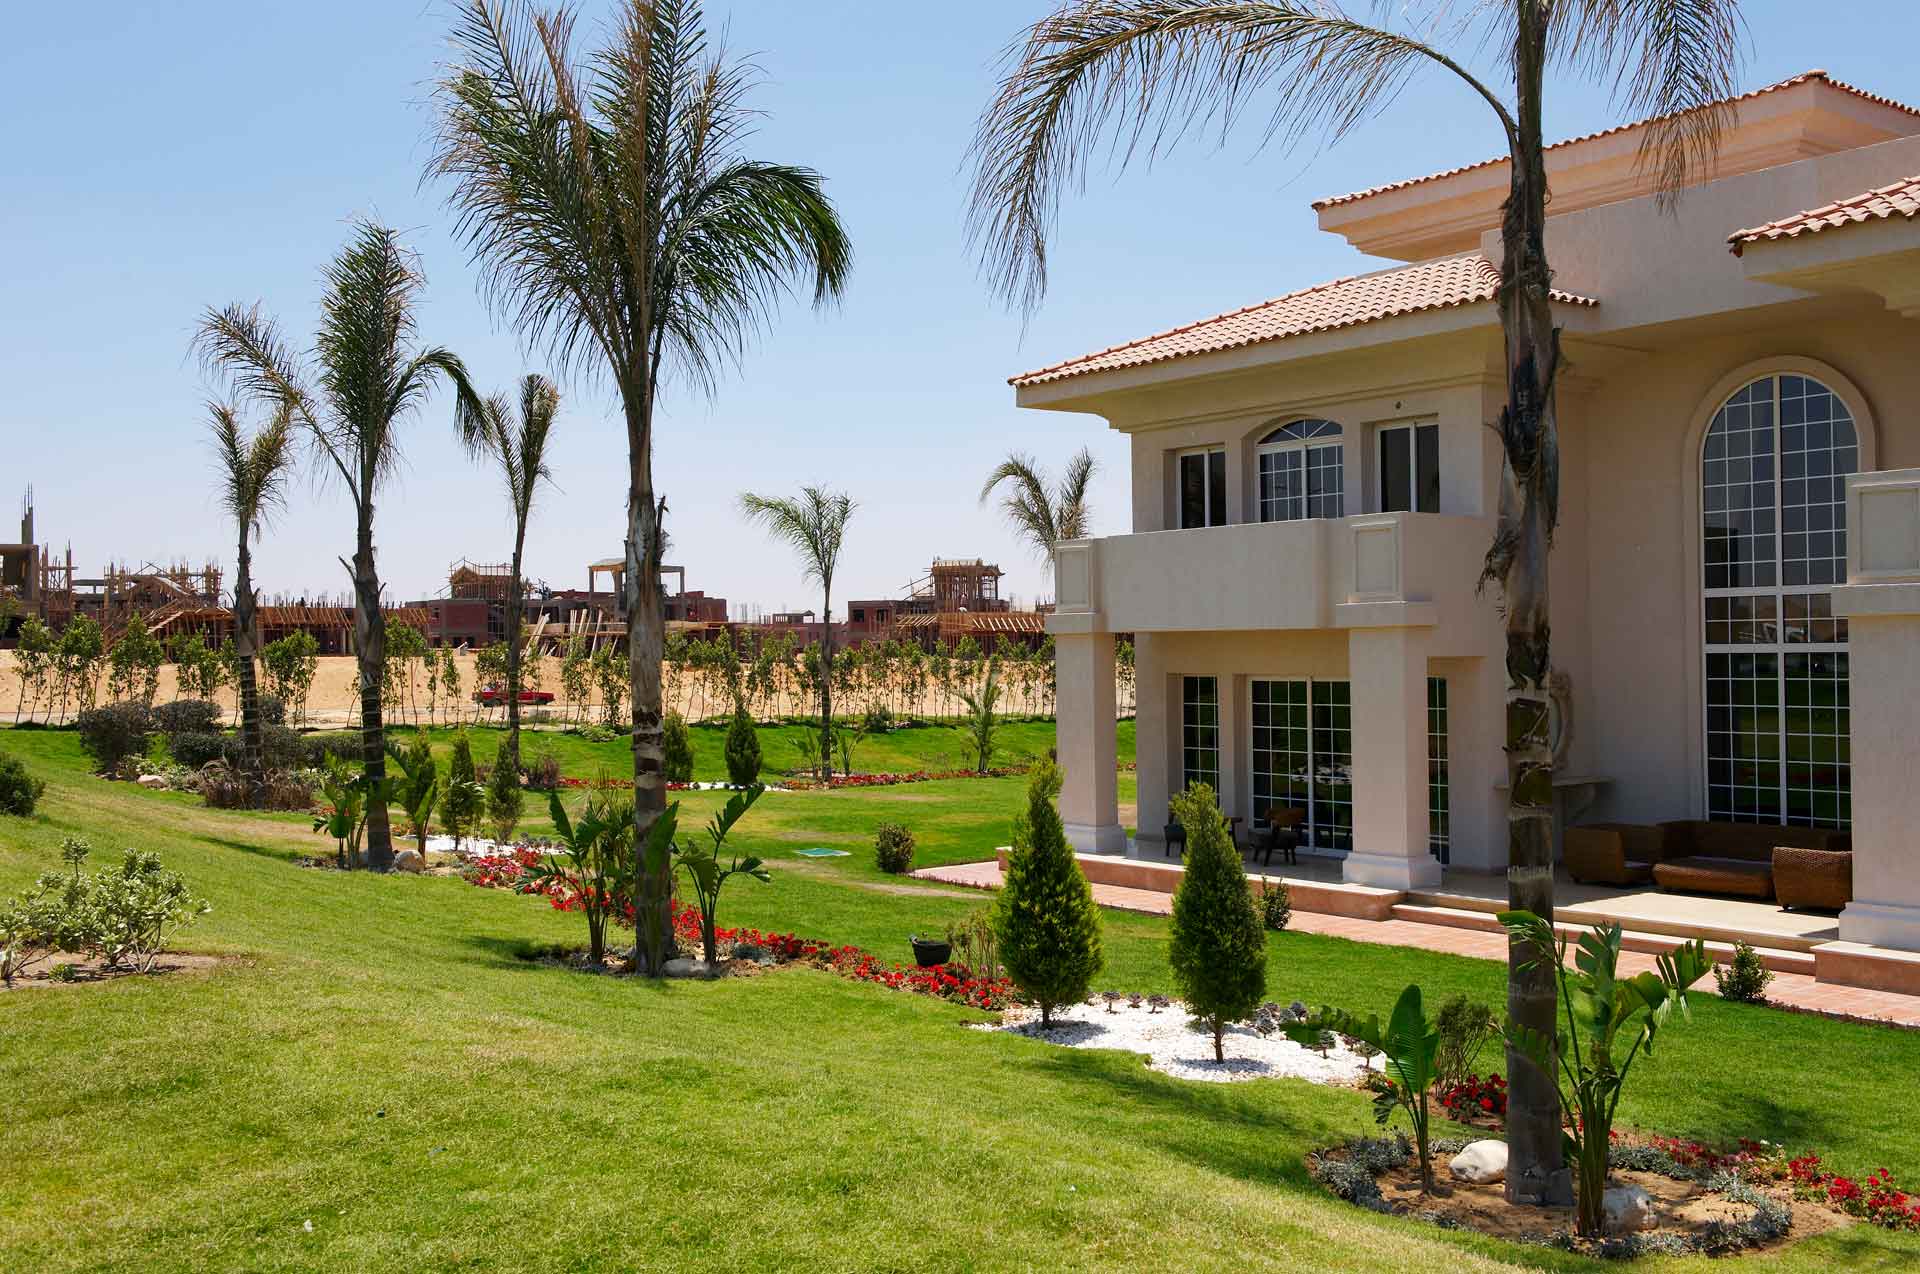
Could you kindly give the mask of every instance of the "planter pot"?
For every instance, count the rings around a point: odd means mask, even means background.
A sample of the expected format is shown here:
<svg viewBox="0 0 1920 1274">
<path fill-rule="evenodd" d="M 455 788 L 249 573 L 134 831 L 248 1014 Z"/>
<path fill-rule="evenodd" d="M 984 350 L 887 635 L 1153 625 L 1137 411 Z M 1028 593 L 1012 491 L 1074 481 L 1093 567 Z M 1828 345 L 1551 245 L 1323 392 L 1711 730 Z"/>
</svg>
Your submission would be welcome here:
<svg viewBox="0 0 1920 1274">
<path fill-rule="evenodd" d="M 947 963 L 951 955 L 951 944 L 943 940 L 924 939 L 914 936 L 911 941 L 917 965 L 921 967 L 931 967 Z"/>
</svg>

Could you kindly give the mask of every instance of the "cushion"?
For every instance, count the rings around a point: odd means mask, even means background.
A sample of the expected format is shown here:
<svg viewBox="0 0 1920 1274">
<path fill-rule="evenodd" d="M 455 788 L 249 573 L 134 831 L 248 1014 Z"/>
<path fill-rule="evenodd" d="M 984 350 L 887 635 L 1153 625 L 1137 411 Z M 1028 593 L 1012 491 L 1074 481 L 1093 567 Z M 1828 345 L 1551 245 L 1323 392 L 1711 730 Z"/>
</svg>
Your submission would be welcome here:
<svg viewBox="0 0 1920 1274">
<path fill-rule="evenodd" d="M 1759 862 L 1743 859 L 1695 855 L 1656 864 L 1653 868 L 1654 879 L 1664 888 L 1688 892 L 1727 894 L 1767 899 L 1773 895 L 1772 861 Z"/>
</svg>

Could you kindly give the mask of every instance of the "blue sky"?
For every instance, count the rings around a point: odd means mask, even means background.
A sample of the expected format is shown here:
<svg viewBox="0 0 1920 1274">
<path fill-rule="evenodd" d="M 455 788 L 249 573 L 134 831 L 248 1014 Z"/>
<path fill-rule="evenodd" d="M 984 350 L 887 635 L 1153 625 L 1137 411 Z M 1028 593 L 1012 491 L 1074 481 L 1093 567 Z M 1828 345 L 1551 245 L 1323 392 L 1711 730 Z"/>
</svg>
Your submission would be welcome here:
<svg viewBox="0 0 1920 1274">
<path fill-rule="evenodd" d="M 795 304 L 711 399 L 674 391 L 664 407 L 656 469 L 690 587 L 770 609 L 813 601 L 787 556 L 737 519 L 732 500 L 741 489 L 778 492 L 818 480 L 845 487 L 860 503 L 837 588 L 839 597 L 894 594 L 938 555 L 998 558 L 1021 597 L 1042 591 L 1042 570 L 975 497 L 986 471 L 1012 447 L 1054 466 L 1085 444 L 1103 461 L 1095 518 L 1100 533 L 1126 530 L 1125 442 L 1095 418 L 1015 410 L 1007 375 L 1377 264 L 1315 228 L 1310 200 L 1491 156 L 1499 143 L 1486 107 L 1439 74 L 1417 80 L 1389 113 L 1333 148 L 1257 149 L 1251 136 L 1201 142 L 1118 178 L 1097 173 L 1063 211 L 1046 306 L 1024 327 L 981 287 L 963 241 L 964 152 L 1001 48 L 1048 5 L 1010 0 L 946 6 L 861 0 L 709 0 L 710 18 L 765 69 L 757 156 L 819 168 L 851 231 L 857 262 L 845 304 L 820 314 Z M 12 16 L 0 52 L 0 118 L 8 122 L 0 236 L 7 249 L 0 293 L 0 538 L 10 538 L 19 489 L 34 485 L 41 538 L 72 545 L 83 575 L 113 559 L 232 558 L 231 532 L 211 502 L 203 404 L 212 389 L 186 354 L 197 315 L 209 304 L 260 300 L 301 339 L 312 332 L 319 269 L 361 214 L 404 228 L 428 275 L 421 334 L 460 353 L 485 387 L 549 365 L 491 319 L 435 186 L 419 184 L 450 13 L 442 0 L 198 0 L 193 3 L 31 7 Z M 406 427 L 407 469 L 380 507 L 377 535 L 389 595 L 412 599 L 438 590 L 451 559 L 505 560 L 511 529 L 497 484 L 453 445 L 450 406 L 439 400 Z M 535 509 L 528 572 L 558 587 L 584 586 L 586 562 L 618 551 L 624 504 L 624 444 L 609 390 L 568 383 L 551 490 Z M 1753 87 L 1816 66 L 1870 90 L 1912 101 L 1912 0 L 1851 0 L 1827 6 L 1757 0 L 1746 7 L 1753 38 L 1742 82 Z M 263 588 L 296 594 L 343 593 L 352 517 L 338 492 L 304 481 L 257 556 Z M 1564 79 L 1549 97 L 1549 133 L 1557 138 L 1618 122 L 1602 90 Z M 595 31 L 611 0 L 584 0 L 582 30 Z"/>
</svg>

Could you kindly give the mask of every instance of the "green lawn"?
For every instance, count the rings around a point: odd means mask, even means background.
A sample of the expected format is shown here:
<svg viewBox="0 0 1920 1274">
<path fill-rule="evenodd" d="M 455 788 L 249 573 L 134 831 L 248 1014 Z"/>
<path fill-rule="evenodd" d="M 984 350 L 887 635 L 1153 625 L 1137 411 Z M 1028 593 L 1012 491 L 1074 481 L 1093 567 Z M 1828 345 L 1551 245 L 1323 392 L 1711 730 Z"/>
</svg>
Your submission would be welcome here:
<svg viewBox="0 0 1920 1274">
<path fill-rule="evenodd" d="M 0 819 L 0 892 L 53 863 L 63 834 L 157 849 L 216 906 L 183 945 L 236 957 L 214 973 L 0 994 L 0 1078 L 8 1097 L 0 1138 L 0 1270 L 968 1270 L 981 1269 L 1378 1270 L 1594 1268 L 1589 1262 L 1370 1215 L 1326 1198 L 1304 1177 L 1304 1151 L 1371 1124 L 1360 1095 L 1287 1080 L 1201 1087 L 1158 1076 L 1130 1057 L 957 1030 L 984 1015 L 807 971 L 715 983 L 654 985 L 547 970 L 518 957 L 538 944 L 579 939 L 579 918 L 452 879 L 385 878 L 298 869 L 291 859 L 321 846 L 298 818 L 226 813 L 88 777 L 70 732 L 0 732 L 51 786 L 34 820 Z M 1697 1137 L 1765 1136 L 1819 1148 L 1838 1168 L 1920 1178 L 1920 1116 L 1911 1100 L 1920 1036 L 1703 1000 L 1637 1076 L 1624 1121 Z M 972 858 L 1002 839 L 1022 784 L 1009 778 L 765 798 L 743 827 L 743 842 L 771 855 L 775 882 L 730 885 L 721 921 L 791 929 L 905 958 L 907 937 L 980 905 L 981 897 L 879 876 L 867 855 L 813 863 L 785 852 L 806 840 L 858 848 L 881 817 L 906 817 L 927 861 Z M 1273 995 L 1383 1008 L 1406 981 L 1498 999 L 1502 971 L 1488 963 L 1287 933 L 1270 939 Z M 1920 1240 L 1858 1226 L 1788 1249 L 1770 1270 L 1913 1269 Z M 1168 991 L 1164 920 L 1108 913 L 1104 987 Z M 693 794 L 686 816 L 701 819 L 717 798 Z"/>
</svg>

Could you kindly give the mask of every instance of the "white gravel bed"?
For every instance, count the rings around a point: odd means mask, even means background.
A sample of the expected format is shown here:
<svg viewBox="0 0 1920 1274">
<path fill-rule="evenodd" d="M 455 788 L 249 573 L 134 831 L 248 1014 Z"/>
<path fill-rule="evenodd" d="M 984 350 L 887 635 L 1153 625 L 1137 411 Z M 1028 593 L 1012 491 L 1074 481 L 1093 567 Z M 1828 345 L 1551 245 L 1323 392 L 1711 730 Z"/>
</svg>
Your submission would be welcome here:
<svg viewBox="0 0 1920 1274">
<path fill-rule="evenodd" d="M 1220 1082 L 1287 1077 L 1325 1084 L 1352 1085 L 1369 1069 L 1368 1064 L 1337 1041 L 1325 1057 L 1280 1035 L 1263 1036 L 1245 1024 L 1230 1027 L 1224 1035 L 1225 1062 L 1215 1062 L 1211 1032 L 1193 1029 L 1184 1006 L 1177 1002 L 1156 1012 L 1119 1004 L 1110 1012 L 1102 1005 L 1078 1005 L 1056 1011 L 1054 1029 L 1042 1031 L 1037 1009 L 1017 1005 L 1007 1010 L 999 1023 L 974 1023 L 974 1029 L 1009 1031 L 1064 1047 L 1117 1049 L 1146 1055 L 1149 1068 L 1186 1080 Z"/>
</svg>

